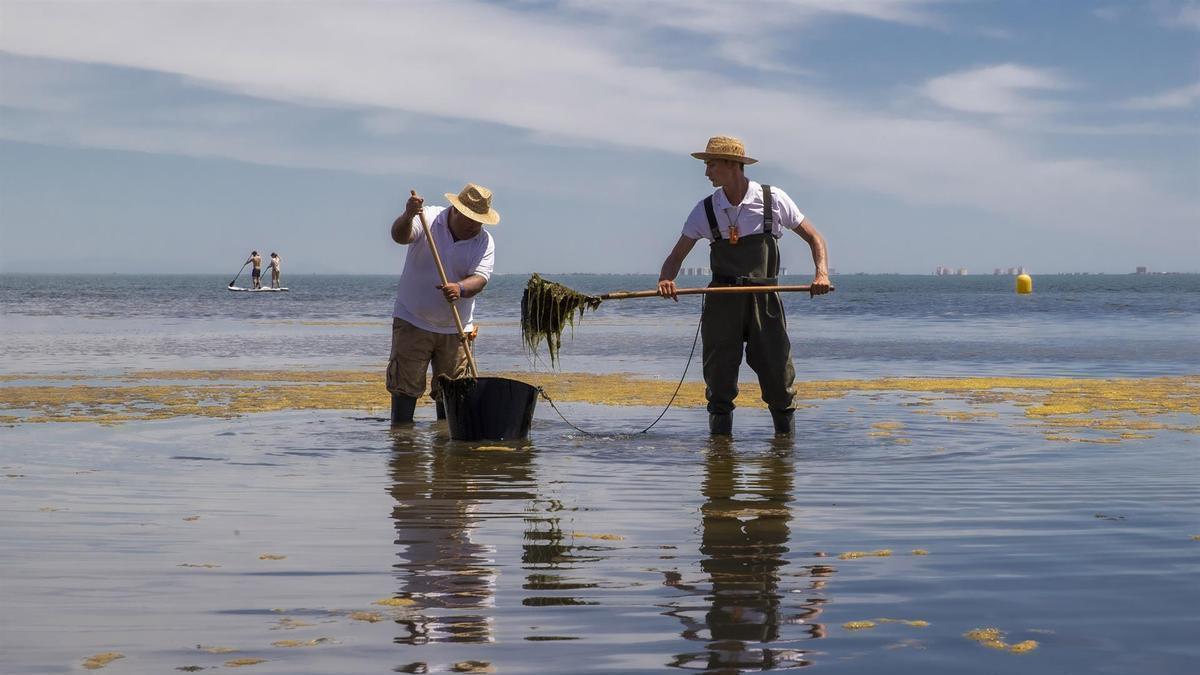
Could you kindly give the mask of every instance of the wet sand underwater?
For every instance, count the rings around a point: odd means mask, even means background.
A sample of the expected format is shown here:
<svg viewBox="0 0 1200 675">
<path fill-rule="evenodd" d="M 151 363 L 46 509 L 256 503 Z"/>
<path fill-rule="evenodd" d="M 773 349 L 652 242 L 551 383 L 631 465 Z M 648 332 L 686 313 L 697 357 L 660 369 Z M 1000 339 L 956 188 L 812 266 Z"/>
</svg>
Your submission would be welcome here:
<svg viewBox="0 0 1200 675">
<path fill-rule="evenodd" d="M 1183 673 L 1200 657 L 1195 635 L 1200 559 L 1200 376 L 1104 378 L 885 378 L 798 382 L 797 438 L 774 439 L 765 408 L 739 407 L 732 441 L 706 437 L 702 384 L 686 381 L 675 406 L 648 434 L 632 434 L 655 418 L 677 384 L 669 378 L 569 373 L 513 374 L 544 387 L 567 419 L 602 436 L 579 434 L 541 400 L 528 443 L 454 442 L 426 400 L 412 428 L 389 429 L 379 372 L 374 370 L 148 370 L 95 374 L 8 373 L 0 383 L 3 605 L 2 648 L 5 673 L 174 672 L 235 668 L 264 673 L 493 672 L 498 673 L 751 672 L 812 666 L 833 672 Z M 757 386 L 746 382 L 739 402 L 754 400 Z"/>
</svg>

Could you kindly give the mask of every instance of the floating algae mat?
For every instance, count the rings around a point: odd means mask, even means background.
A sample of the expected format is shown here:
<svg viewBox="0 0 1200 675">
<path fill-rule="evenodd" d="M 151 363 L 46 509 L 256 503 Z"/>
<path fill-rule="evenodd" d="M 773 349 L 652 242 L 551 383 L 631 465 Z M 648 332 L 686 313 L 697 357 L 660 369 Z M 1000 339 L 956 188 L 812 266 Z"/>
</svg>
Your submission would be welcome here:
<svg viewBox="0 0 1200 675">
<path fill-rule="evenodd" d="M 109 424 L 190 416 L 228 418 L 251 413 L 291 410 L 385 410 L 389 402 L 381 371 L 199 370 L 191 371 L 136 371 L 123 375 L 90 377 L 84 382 L 71 375 L 9 375 L 0 387 L 0 424 L 87 422 Z M 944 417 L 947 424 L 995 423 L 997 405 L 1007 404 L 1031 426 L 1039 429 L 1048 441 L 1116 443 L 1145 437 L 1157 431 L 1200 433 L 1200 376 L 1108 379 L 1080 378 L 890 378 L 854 380 L 799 381 L 796 386 L 798 408 L 857 394 L 941 395 L 937 400 L 969 405 L 978 413 L 928 408 L 913 412 L 923 417 Z M 531 385 L 546 389 L 555 400 L 615 406 L 656 406 L 671 396 L 677 382 L 626 373 L 497 373 L 498 377 L 528 380 Z M 685 382 L 675 401 L 677 408 L 705 406 L 703 383 Z M 888 420 L 864 429 L 864 433 L 894 433 L 905 424 Z M 744 395 L 743 407 L 764 407 L 761 402 Z M 469 379 L 449 384 L 469 388 Z M 747 382 L 744 391 L 753 392 L 757 385 Z"/>
<path fill-rule="evenodd" d="M 587 310 L 595 311 L 601 303 L 600 297 L 584 295 L 560 284 L 546 280 L 534 273 L 528 281 L 521 300 L 521 319 L 522 339 L 529 353 L 534 355 L 539 344 L 545 340 L 552 367 L 556 362 L 562 341 L 562 334 L 568 325 L 574 326 L 575 321 Z"/>
</svg>

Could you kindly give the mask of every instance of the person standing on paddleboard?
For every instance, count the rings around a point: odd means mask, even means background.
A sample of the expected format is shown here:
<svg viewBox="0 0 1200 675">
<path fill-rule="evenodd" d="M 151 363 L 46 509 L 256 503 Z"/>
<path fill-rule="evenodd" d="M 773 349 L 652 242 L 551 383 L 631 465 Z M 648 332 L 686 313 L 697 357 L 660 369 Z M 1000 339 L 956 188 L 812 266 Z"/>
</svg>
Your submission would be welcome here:
<svg viewBox="0 0 1200 675">
<path fill-rule="evenodd" d="M 415 193 L 408 199 L 404 213 L 393 222 L 390 233 L 394 242 L 408 247 L 394 305 L 391 350 L 386 373 L 386 386 L 392 397 L 391 418 L 392 425 L 412 422 L 416 400 L 425 393 L 427 370 L 432 366 L 433 381 L 431 395 L 436 402 L 438 420 L 445 417 L 438 376 L 444 374 L 452 378 L 464 377 L 468 371 L 467 353 L 448 303 L 456 303 L 466 333 L 472 333 L 474 299 L 486 286 L 494 267 L 494 241 L 483 225 L 496 225 L 501 217 L 492 207 L 492 191 L 469 182 L 459 194 L 444 193 L 452 208 L 424 205 L 424 200 Z M 424 229 L 418 220 L 419 212 L 424 213 L 449 282 L 443 286 Z"/>
<path fill-rule="evenodd" d="M 280 288 L 281 272 L 281 263 L 280 258 L 276 252 L 272 252 L 270 255 L 270 261 L 269 268 L 271 272 L 271 288 Z"/>
<path fill-rule="evenodd" d="M 830 291 L 825 240 L 784 191 L 746 179 L 744 167 L 758 160 L 746 156 L 742 140 L 726 136 L 710 137 L 705 151 L 691 154 L 705 163 L 705 175 L 716 189 L 713 194 L 697 203 L 686 220 L 681 235 L 661 267 L 658 291 L 662 297 L 677 300 L 675 279 L 686 256 L 701 238 L 710 241 L 710 265 L 713 277 L 709 286 L 776 285 L 780 264 L 778 240 L 785 229 L 792 230 L 809 244 L 816 270 L 810 293 L 817 296 Z M 731 435 L 734 400 L 738 393 L 737 381 L 744 347 L 747 362 L 758 376 L 762 398 L 769 406 L 776 434 L 794 433 L 794 371 L 782 303 L 778 293 L 709 295 L 705 300 L 702 315 L 703 369 L 712 435 Z"/>
<path fill-rule="evenodd" d="M 261 257 L 255 249 L 250 255 L 247 262 L 253 263 L 251 275 L 252 277 L 252 289 L 261 289 L 261 267 L 262 261 Z"/>
</svg>

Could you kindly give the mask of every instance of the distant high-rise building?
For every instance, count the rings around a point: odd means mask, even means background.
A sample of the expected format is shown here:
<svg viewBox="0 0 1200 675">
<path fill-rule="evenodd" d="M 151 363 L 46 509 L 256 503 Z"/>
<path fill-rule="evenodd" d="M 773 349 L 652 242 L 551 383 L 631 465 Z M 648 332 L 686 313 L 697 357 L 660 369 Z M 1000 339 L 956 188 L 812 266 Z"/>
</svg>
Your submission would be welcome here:
<svg viewBox="0 0 1200 675">
<path fill-rule="evenodd" d="M 1002 274 L 1002 269 L 998 267 L 994 269 L 993 275 L 997 275 L 997 276 Z"/>
<path fill-rule="evenodd" d="M 1136 274 L 1148 274 L 1148 268 L 1145 266 L 1138 266 L 1136 269 Z"/>
<path fill-rule="evenodd" d="M 960 267 L 957 271 L 957 275 L 962 276 L 966 275 L 968 274 L 968 270 L 964 267 Z"/>
</svg>

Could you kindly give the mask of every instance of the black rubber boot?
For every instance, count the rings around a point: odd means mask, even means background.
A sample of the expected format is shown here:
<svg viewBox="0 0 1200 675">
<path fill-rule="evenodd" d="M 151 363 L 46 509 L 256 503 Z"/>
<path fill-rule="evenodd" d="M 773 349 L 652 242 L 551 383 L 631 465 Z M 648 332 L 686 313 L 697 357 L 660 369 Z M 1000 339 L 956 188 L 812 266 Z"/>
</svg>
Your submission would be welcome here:
<svg viewBox="0 0 1200 675">
<path fill-rule="evenodd" d="M 393 394 L 391 402 L 391 425 L 412 424 L 416 401 L 416 397 Z"/>
<path fill-rule="evenodd" d="M 710 434 L 715 435 L 732 436 L 732 415 L 729 413 L 710 413 Z"/>
<path fill-rule="evenodd" d="M 794 409 L 780 410 L 770 409 L 773 420 L 775 435 L 794 435 Z"/>
<path fill-rule="evenodd" d="M 435 412 L 437 420 L 446 420 L 446 409 L 444 403 L 441 399 L 435 399 Z"/>
</svg>

